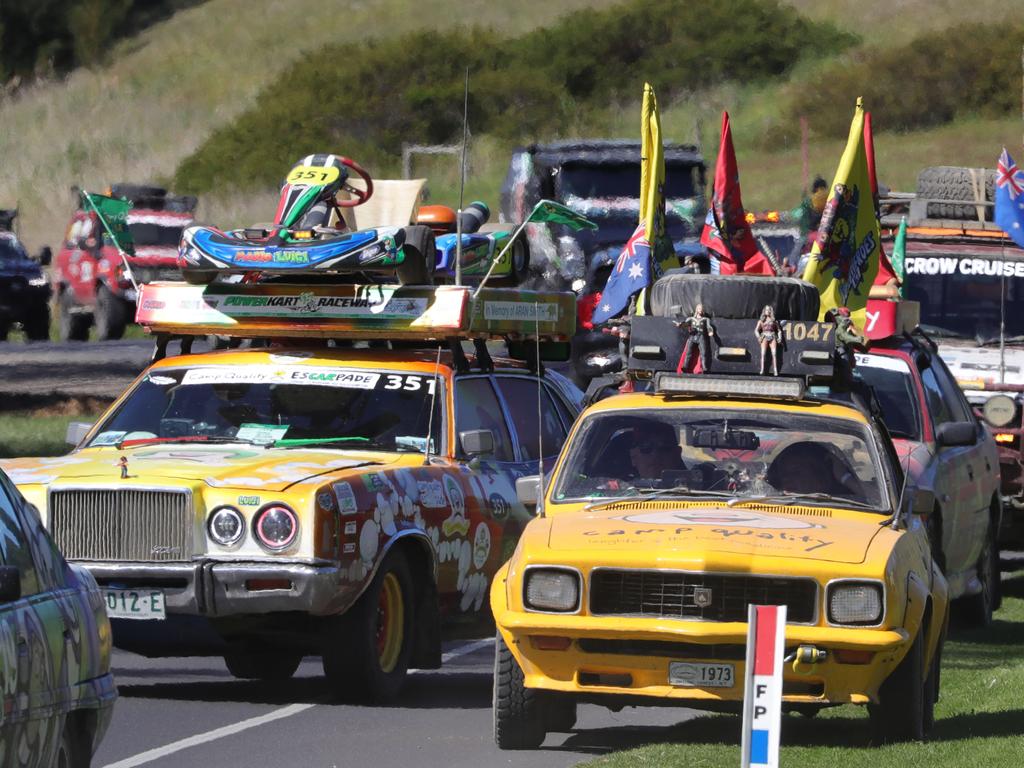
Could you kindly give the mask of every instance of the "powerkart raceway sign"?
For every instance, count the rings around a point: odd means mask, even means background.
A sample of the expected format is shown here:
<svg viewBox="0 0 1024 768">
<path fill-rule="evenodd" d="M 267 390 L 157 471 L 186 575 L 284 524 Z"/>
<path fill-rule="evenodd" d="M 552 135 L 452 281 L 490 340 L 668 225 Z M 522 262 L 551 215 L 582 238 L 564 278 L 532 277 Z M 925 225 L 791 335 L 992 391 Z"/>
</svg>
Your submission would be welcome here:
<svg viewBox="0 0 1024 768">
<path fill-rule="evenodd" d="M 782 671 L 785 643 L 786 606 L 765 606 L 749 605 L 748 610 L 748 628 L 741 750 L 741 768 L 777 768 L 779 764 L 779 751 L 783 678 Z"/>
</svg>

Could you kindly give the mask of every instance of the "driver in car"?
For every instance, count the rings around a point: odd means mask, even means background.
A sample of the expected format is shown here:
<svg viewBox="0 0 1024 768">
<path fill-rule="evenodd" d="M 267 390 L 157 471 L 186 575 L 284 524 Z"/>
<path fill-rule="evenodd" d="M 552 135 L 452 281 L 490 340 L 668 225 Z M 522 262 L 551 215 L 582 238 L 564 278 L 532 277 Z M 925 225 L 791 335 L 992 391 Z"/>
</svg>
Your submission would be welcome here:
<svg viewBox="0 0 1024 768">
<path fill-rule="evenodd" d="M 641 478 L 654 481 L 661 480 L 664 472 L 675 470 L 685 470 L 686 466 L 681 458 L 681 449 L 675 428 L 669 424 L 651 421 L 639 426 L 634 426 L 632 430 L 632 439 L 629 450 L 629 456 L 634 478 Z"/>
</svg>

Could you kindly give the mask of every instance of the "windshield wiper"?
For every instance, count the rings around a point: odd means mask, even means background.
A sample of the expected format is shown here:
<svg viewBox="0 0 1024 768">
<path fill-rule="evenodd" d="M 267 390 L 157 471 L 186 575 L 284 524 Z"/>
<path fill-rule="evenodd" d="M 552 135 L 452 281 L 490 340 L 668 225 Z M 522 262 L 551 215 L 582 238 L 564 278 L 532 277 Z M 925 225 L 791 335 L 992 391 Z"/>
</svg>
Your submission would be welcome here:
<svg viewBox="0 0 1024 768">
<path fill-rule="evenodd" d="M 195 442 L 206 443 L 242 443 L 250 445 L 263 445 L 250 440 L 235 437 L 219 436 L 195 435 L 191 436 L 164 437 L 142 438 L 121 441 L 113 444 L 115 448 L 133 447 L 143 445 L 167 443 L 191 443 Z"/>
<path fill-rule="evenodd" d="M 794 501 L 813 501 L 834 502 L 840 505 L 851 505 L 861 508 L 874 509 L 873 505 L 851 499 L 821 492 L 809 493 L 789 493 L 784 492 L 776 494 L 768 494 L 755 496 L 737 497 L 731 498 L 726 505 L 731 507 L 752 503 L 784 504 Z"/>
<path fill-rule="evenodd" d="M 641 488 L 631 487 L 631 494 L 605 499 L 587 504 L 582 511 L 589 511 L 603 508 L 609 505 L 632 499 L 651 500 L 663 496 L 668 496 L 674 494 L 696 497 L 731 497 L 735 495 L 729 492 L 721 491 L 693 489 L 687 486 L 680 485 L 667 488 Z"/>
</svg>

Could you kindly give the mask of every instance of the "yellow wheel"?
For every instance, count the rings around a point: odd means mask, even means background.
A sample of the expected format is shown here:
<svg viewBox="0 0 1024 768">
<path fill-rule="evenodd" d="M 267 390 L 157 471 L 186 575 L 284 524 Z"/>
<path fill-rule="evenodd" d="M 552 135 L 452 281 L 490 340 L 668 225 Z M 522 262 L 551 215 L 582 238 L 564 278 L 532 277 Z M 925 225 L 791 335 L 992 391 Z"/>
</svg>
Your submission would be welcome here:
<svg viewBox="0 0 1024 768">
<path fill-rule="evenodd" d="M 395 671 L 403 646 L 405 624 L 405 607 L 401 584 L 393 571 L 384 575 L 379 596 L 376 627 L 376 643 L 379 665 L 382 672 L 389 673 Z"/>
</svg>

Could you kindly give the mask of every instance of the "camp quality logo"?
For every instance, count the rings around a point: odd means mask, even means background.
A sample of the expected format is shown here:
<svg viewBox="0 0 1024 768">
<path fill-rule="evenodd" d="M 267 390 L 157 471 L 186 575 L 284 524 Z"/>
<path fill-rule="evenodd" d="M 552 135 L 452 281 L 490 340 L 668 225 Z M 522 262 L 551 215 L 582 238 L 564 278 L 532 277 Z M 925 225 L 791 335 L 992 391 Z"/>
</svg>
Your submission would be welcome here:
<svg viewBox="0 0 1024 768">
<path fill-rule="evenodd" d="M 647 525 L 696 526 L 737 527 L 761 529 L 784 530 L 823 528 L 823 526 L 806 520 L 787 516 L 776 516 L 764 514 L 755 511 L 713 508 L 708 510 L 687 510 L 665 511 L 626 515 L 617 519 Z"/>
</svg>

